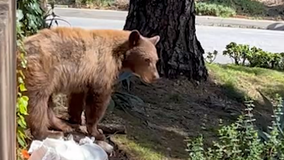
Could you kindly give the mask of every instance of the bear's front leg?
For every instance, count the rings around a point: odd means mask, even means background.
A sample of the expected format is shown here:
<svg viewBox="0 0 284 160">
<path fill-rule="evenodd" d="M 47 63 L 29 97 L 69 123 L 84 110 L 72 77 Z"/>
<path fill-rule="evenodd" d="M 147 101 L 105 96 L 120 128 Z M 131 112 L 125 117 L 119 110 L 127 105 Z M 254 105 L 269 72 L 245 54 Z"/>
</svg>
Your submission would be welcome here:
<svg viewBox="0 0 284 160">
<path fill-rule="evenodd" d="M 104 115 L 110 100 L 111 96 L 111 91 L 104 91 L 100 93 L 96 92 L 88 92 L 88 94 L 86 98 L 85 114 L 86 118 L 86 124 L 87 130 L 90 135 L 94 136 L 96 140 L 105 140 L 105 136 L 101 133 L 99 131 L 97 127 L 98 124 L 101 119 Z"/>
</svg>

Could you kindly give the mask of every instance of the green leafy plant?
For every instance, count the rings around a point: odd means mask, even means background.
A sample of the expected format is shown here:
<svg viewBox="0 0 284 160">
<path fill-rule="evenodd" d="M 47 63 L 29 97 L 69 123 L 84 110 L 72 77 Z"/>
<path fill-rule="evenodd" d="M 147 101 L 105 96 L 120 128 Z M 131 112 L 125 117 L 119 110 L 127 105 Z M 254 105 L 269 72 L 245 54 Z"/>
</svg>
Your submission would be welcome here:
<svg viewBox="0 0 284 160">
<path fill-rule="evenodd" d="M 209 63 L 213 63 L 217 56 L 218 52 L 219 51 L 214 50 L 213 52 L 208 52 L 205 60 Z"/>
<path fill-rule="evenodd" d="M 17 105 L 17 121 L 18 125 L 17 136 L 18 143 L 22 146 L 20 147 L 25 147 L 26 143 L 25 141 L 26 135 L 25 137 L 24 130 L 26 129 L 26 125 L 24 117 L 25 116 L 27 115 L 27 111 L 28 97 L 23 95 L 23 91 L 24 93 L 26 90 L 24 82 L 24 78 L 25 78 L 21 70 L 17 70 L 18 78 L 18 90 Z M 19 53 L 21 54 L 22 63 L 20 64 L 22 68 L 25 68 L 26 62 L 24 58 L 24 52 Z M 19 44 L 19 48 L 20 46 L 22 44 Z"/>
<path fill-rule="evenodd" d="M 198 0 L 197 4 L 198 3 L 205 3 L 213 5 L 213 4 L 217 6 L 221 6 L 229 8 L 236 14 L 240 15 L 255 16 L 260 16 L 264 15 L 266 11 L 264 6 L 261 2 L 254 0 Z M 213 13 L 212 15 L 214 15 Z"/>
<path fill-rule="evenodd" d="M 113 0 L 93 0 L 93 4 L 96 6 L 103 7 L 107 6 L 111 6 L 114 2 Z"/>
<path fill-rule="evenodd" d="M 99 8 L 104 7 L 108 7 L 113 5 L 114 4 L 114 0 L 82 0 L 78 3 L 81 3 L 78 5 L 86 5 L 88 7 L 97 7 Z"/>
<path fill-rule="evenodd" d="M 235 10 L 229 7 L 223 6 L 225 5 L 209 3 L 205 2 L 196 2 L 195 5 L 196 14 L 199 15 L 209 15 L 214 16 L 227 17 L 231 17 L 235 15 L 237 15 L 236 14 Z"/>
<path fill-rule="evenodd" d="M 283 70 L 284 62 L 284 54 L 280 53 L 274 53 L 263 51 L 262 49 L 255 47 L 250 47 L 249 45 L 237 44 L 234 42 L 232 42 L 227 45 L 225 50 L 223 51 L 223 55 L 228 56 L 233 59 L 235 64 L 238 65 L 247 65 L 251 67 L 258 67 L 274 69 Z"/>
<path fill-rule="evenodd" d="M 22 0 L 17 0 L 17 10 L 19 17 L 23 17 L 18 21 L 22 24 L 21 27 L 22 32 L 23 30 L 24 36 L 26 36 L 31 35 L 36 33 L 39 29 L 44 28 L 45 24 L 44 23 L 44 13 L 43 9 L 41 9 L 39 0 L 28 0 L 20 1 Z"/>
<path fill-rule="evenodd" d="M 254 47 L 252 47 L 251 50 L 250 55 L 248 55 L 248 60 L 250 64 L 251 67 L 255 67 L 270 68 L 275 68 L 277 67 L 276 64 L 279 64 L 281 59 L 279 59 L 275 58 L 279 55 L 273 53 L 262 51 L 264 50 Z"/>
<path fill-rule="evenodd" d="M 284 113 L 284 103 L 283 98 L 277 95 L 277 100 L 276 104 L 274 104 L 264 95 L 259 91 L 260 94 L 262 98 L 265 103 L 265 107 L 270 108 L 272 108 L 274 111 L 272 116 L 273 120 L 272 123 L 272 127 L 267 128 L 269 129 L 273 128 L 276 129 L 279 134 L 277 135 L 280 137 L 276 137 L 279 139 L 284 138 Z M 262 141 L 267 141 L 270 139 L 271 135 L 268 133 L 264 131 L 259 131 L 260 139 L 261 137 Z"/>
<path fill-rule="evenodd" d="M 17 70 L 18 85 L 17 88 L 18 92 L 17 97 L 16 111 L 17 129 L 17 139 L 18 145 L 17 150 L 18 156 L 17 154 L 18 159 L 22 159 L 22 155 L 20 155 L 21 152 L 19 151 L 21 147 L 21 149 L 25 149 L 27 145 L 26 139 L 27 137 L 25 133 L 26 127 L 25 117 L 27 114 L 28 97 L 22 94 L 26 91 L 26 90 L 24 82 L 24 76 L 22 70 L 18 69 Z M 16 25 L 17 33 L 17 46 L 19 53 L 18 52 L 19 59 L 21 63 L 16 64 L 22 68 L 25 68 L 27 62 L 25 58 L 25 54 L 22 41 L 24 37 L 23 33 L 25 33 L 20 29 L 22 28 L 22 24 L 20 21 L 23 17 L 21 13 L 20 15 L 18 11 L 17 14 L 17 21 Z"/>
<path fill-rule="evenodd" d="M 249 47 L 248 45 L 241 45 L 241 44 L 239 45 L 234 42 L 229 43 L 226 47 L 226 50 L 223 51 L 223 55 L 228 56 L 233 59 L 235 64 L 238 65 L 243 64 L 244 66 L 247 56 L 245 55 L 250 52 Z"/>
<path fill-rule="evenodd" d="M 281 58 L 280 63 L 277 65 L 279 65 L 279 69 L 282 70 L 284 70 L 284 52 L 280 53 L 279 54 Z"/>
<path fill-rule="evenodd" d="M 189 160 L 224 160 L 222 159 L 230 160 L 256 160 L 269 159 L 273 160 L 284 159 L 284 155 L 283 120 L 283 102 L 281 97 L 277 97 L 277 101 L 274 109 L 272 124 L 269 128 L 269 132 L 263 132 L 258 130 L 254 124 L 255 120 L 252 113 L 254 106 L 252 101 L 247 101 L 246 104 L 247 107 L 244 114 L 240 116 L 236 122 L 229 125 L 221 125 L 221 127 L 218 131 L 218 140 L 213 142 L 213 147 L 204 148 L 203 139 L 202 135 L 192 140 L 188 139 L 186 141 L 188 142 L 186 151 L 189 153 Z"/>
</svg>

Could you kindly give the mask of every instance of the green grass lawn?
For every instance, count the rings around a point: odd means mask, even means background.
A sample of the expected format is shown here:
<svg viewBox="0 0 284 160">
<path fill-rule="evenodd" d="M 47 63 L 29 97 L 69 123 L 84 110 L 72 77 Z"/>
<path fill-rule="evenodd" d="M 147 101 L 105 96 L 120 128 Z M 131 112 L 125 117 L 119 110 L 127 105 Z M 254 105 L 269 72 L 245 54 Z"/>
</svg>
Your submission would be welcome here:
<svg viewBox="0 0 284 160">
<path fill-rule="evenodd" d="M 224 87 L 226 92 L 227 92 L 228 96 L 232 96 L 233 98 L 242 99 L 247 96 L 255 100 L 257 100 L 260 96 L 256 89 L 258 89 L 270 98 L 274 98 L 276 93 L 280 94 L 280 95 L 284 96 L 284 72 L 261 68 L 256 67 L 252 68 L 243 66 L 239 66 L 231 64 L 227 65 L 211 64 L 207 64 L 207 67 L 214 81 Z"/>
<path fill-rule="evenodd" d="M 154 150 L 151 149 L 151 148 L 156 145 L 154 143 L 145 141 L 146 144 L 151 146 L 146 147 L 130 139 L 125 136 L 114 136 L 113 139 L 119 146 L 124 145 L 123 150 L 127 150 L 127 153 L 131 155 L 132 157 L 132 159 L 143 160 L 159 160 L 167 158 L 163 155 L 164 154 L 159 153 Z M 146 138 L 145 140 L 147 140 Z"/>
</svg>

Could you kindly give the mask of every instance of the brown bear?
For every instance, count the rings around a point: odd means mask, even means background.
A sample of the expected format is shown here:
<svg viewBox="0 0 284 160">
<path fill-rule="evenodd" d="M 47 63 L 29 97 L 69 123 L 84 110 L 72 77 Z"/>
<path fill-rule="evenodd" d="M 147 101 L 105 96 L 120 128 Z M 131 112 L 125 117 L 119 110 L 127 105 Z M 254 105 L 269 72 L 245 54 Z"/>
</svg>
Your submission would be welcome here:
<svg viewBox="0 0 284 160">
<path fill-rule="evenodd" d="M 51 96 L 53 94 L 61 93 L 70 95 L 69 108 L 70 119 L 77 123 L 81 123 L 81 114 L 84 109 L 85 111 L 87 132 L 98 140 L 104 140 L 104 135 L 97 130 L 97 125 L 104 114 L 110 99 L 112 91 L 112 85 L 120 72 L 126 70 L 131 71 L 148 84 L 159 78 L 156 66 L 158 57 L 155 45 L 159 42 L 160 36 L 146 37 L 142 36 L 137 30 L 130 31 L 116 30 L 88 30 L 79 28 L 63 27 L 58 27 L 50 29 L 43 29 L 36 34 L 26 38 L 24 41 L 24 48 L 27 54 L 27 68 L 23 70 L 27 91 L 26 93 L 29 98 L 28 109 L 27 123 L 34 138 L 41 140 L 47 137 L 51 137 L 61 135 L 73 131 L 72 127 L 57 117 L 52 109 L 54 105 Z M 57 129 L 62 131 L 52 131 L 51 128 Z"/>
</svg>

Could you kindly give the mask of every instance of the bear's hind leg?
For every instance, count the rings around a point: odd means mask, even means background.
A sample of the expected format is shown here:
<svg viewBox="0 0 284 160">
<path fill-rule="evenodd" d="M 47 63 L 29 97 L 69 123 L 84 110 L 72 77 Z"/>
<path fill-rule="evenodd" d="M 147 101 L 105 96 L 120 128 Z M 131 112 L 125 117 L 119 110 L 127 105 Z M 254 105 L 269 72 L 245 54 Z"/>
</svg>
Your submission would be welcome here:
<svg viewBox="0 0 284 160">
<path fill-rule="evenodd" d="M 34 93 L 32 94 L 28 94 L 29 99 L 28 106 L 28 113 L 27 120 L 28 126 L 33 137 L 38 140 L 42 140 L 48 137 L 55 137 L 53 138 L 59 137 L 63 135 L 61 132 L 51 131 L 48 129 L 50 126 L 48 115 L 48 102 L 49 96 L 45 96 L 44 94 L 38 93 Z"/>
<path fill-rule="evenodd" d="M 48 102 L 48 116 L 50 124 L 52 128 L 60 130 L 64 132 L 64 133 L 68 133 L 73 131 L 74 129 L 68 124 L 61 119 L 56 116 L 53 110 L 53 109 L 55 106 L 52 100 L 52 98 L 50 95 Z"/>
</svg>

